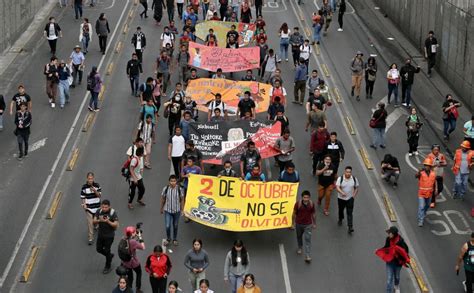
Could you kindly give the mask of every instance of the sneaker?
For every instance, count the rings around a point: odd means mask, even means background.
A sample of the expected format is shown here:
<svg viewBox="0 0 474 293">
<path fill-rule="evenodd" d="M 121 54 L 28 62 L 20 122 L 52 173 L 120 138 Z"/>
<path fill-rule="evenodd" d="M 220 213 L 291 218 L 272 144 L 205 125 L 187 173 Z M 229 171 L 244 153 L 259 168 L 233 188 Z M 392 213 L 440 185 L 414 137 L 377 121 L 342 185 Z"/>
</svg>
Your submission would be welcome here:
<svg viewBox="0 0 474 293">
<path fill-rule="evenodd" d="M 409 152 L 408 154 L 410 157 L 413 156 L 413 153 Z"/>
<path fill-rule="evenodd" d="M 417 152 L 416 150 L 414 153 L 415 156 L 418 156 L 419 154 L 418 150 Z"/>
<path fill-rule="evenodd" d="M 180 243 L 176 240 L 173 240 L 173 244 L 174 246 L 178 246 L 179 244 Z"/>
<path fill-rule="evenodd" d="M 90 247 L 93 243 L 93 239 L 89 239 L 88 242 L 88 244 Z"/>
<path fill-rule="evenodd" d="M 146 206 L 146 204 L 141 200 L 136 201 L 142 206 Z"/>
<path fill-rule="evenodd" d="M 358 95 L 356 98 L 357 101 L 360 101 L 360 97 Z"/>
<path fill-rule="evenodd" d="M 341 28 L 340 28 L 336 31 L 341 32 L 344 30 Z"/>
<path fill-rule="evenodd" d="M 287 63 L 289 61 L 287 57 L 285 60 Z"/>
<path fill-rule="evenodd" d="M 403 106 L 407 107 L 407 103 L 402 103 Z"/>
<path fill-rule="evenodd" d="M 418 227 L 423 227 L 423 222 L 419 222 L 418 225 Z"/>
<path fill-rule="evenodd" d="M 396 182 L 394 182 L 392 186 L 394 190 L 395 189 L 398 187 L 398 183 Z"/>
<path fill-rule="evenodd" d="M 378 148 L 373 144 L 371 144 L 370 147 L 376 150 Z"/>
<path fill-rule="evenodd" d="M 90 111 L 94 111 L 92 107 L 88 106 L 88 110 Z"/>
<path fill-rule="evenodd" d="M 430 208 L 435 208 L 435 203 L 431 203 L 430 206 Z"/>
<path fill-rule="evenodd" d="M 338 224 L 337 222 L 338 226 L 340 226 L 342 225 L 342 220 L 338 220 Z"/>
<path fill-rule="evenodd" d="M 352 226 L 349 226 L 348 229 L 348 233 L 351 234 L 355 231 L 354 230 Z"/>
<path fill-rule="evenodd" d="M 23 160 L 23 156 L 21 153 L 17 158 L 18 161 L 22 161 Z"/>
<path fill-rule="evenodd" d="M 111 272 L 111 268 L 109 267 L 105 267 L 103 270 L 103 274 L 107 274 Z"/>
<path fill-rule="evenodd" d="M 325 216 L 329 216 L 329 211 L 325 210 L 324 209 L 323 213 Z"/>
<path fill-rule="evenodd" d="M 128 206 L 129 209 L 134 209 L 134 208 L 133 204 L 129 203 Z"/>
<path fill-rule="evenodd" d="M 387 147 L 384 145 L 380 145 L 381 148 L 384 149 Z"/>
<path fill-rule="evenodd" d="M 51 108 L 55 108 L 55 103 L 51 103 Z"/>
<path fill-rule="evenodd" d="M 305 262 L 308 263 L 310 263 L 312 259 L 311 260 L 311 256 L 310 258 L 309 256 L 305 258 Z"/>
<path fill-rule="evenodd" d="M 298 251 L 296 253 L 299 255 L 303 254 L 302 253 L 302 249 L 300 248 L 296 250 Z"/>
<path fill-rule="evenodd" d="M 164 246 L 168 246 L 171 240 L 170 239 L 166 239 L 163 243 Z"/>
<path fill-rule="evenodd" d="M 400 293 L 400 289 L 399 285 L 395 285 L 394 288 L 394 293 Z"/>
<path fill-rule="evenodd" d="M 96 112 L 99 112 L 100 110 L 100 108 L 97 108 L 92 111 Z"/>
</svg>

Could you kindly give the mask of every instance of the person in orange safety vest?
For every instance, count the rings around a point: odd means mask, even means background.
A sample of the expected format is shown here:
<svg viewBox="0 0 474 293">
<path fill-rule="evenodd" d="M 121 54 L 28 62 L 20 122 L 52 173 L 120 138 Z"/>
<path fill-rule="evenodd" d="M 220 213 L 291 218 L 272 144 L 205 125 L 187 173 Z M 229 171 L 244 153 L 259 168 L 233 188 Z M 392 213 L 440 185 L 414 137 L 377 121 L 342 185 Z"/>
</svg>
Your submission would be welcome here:
<svg viewBox="0 0 474 293">
<path fill-rule="evenodd" d="M 433 170 L 432 172 L 433 162 L 430 158 L 426 158 L 423 163 L 425 169 L 420 169 L 415 176 L 419 180 L 418 199 L 418 226 L 421 227 L 423 226 L 424 220 L 426 213 L 429 208 L 431 202 L 431 198 L 433 194 L 437 195 L 436 175 Z"/>
<path fill-rule="evenodd" d="M 433 144 L 431 149 L 432 151 L 427 156 L 427 158 L 430 158 L 433 162 L 433 171 L 435 172 L 436 176 L 436 182 L 438 190 L 438 195 L 443 191 L 444 183 L 444 169 L 447 165 L 447 161 L 445 155 L 440 152 L 440 146 L 437 144 Z M 437 195 L 433 194 L 430 206 L 432 208 L 434 208 L 436 204 L 436 196 Z"/>
<path fill-rule="evenodd" d="M 453 193 L 453 199 L 463 199 L 467 189 L 468 180 L 471 168 L 474 163 L 472 160 L 474 155 L 474 151 L 470 150 L 471 146 L 469 141 L 465 140 L 467 141 L 463 141 L 460 148 L 456 150 L 454 158 L 454 164 L 452 170 L 455 176 L 455 183 Z"/>
</svg>

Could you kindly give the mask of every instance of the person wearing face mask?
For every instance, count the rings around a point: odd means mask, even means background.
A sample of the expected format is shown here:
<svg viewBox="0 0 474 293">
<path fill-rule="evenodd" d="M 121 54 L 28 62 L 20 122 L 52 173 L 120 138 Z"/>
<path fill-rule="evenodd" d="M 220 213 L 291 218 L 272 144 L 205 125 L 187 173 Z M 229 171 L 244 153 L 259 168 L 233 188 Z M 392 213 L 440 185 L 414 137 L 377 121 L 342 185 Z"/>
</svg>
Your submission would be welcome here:
<svg viewBox="0 0 474 293">
<path fill-rule="evenodd" d="M 228 160 L 224 162 L 224 169 L 222 170 L 218 173 L 218 177 L 223 177 L 221 176 L 228 177 L 237 177 L 237 173 L 232 169 L 232 162 L 229 160 Z"/>
<path fill-rule="evenodd" d="M 470 173 L 472 167 L 474 163 L 472 159 L 474 155 L 474 151 L 471 150 L 471 145 L 469 141 L 465 140 L 455 152 L 454 161 L 453 165 L 452 170 L 455 176 L 455 183 L 453 191 L 453 199 L 464 199 L 464 195 L 467 189 L 468 180 Z"/>
<path fill-rule="evenodd" d="M 237 293 L 260 293 L 262 292 L 260 288 L 260 287 L 255 284 L 255 278 L 253 274 L 246 274 L 244 278 L 244 282 L 242 286 L 239 289 L 238 287 Z"/>
<path fill-rule="evenodd" d="M 114 289 L 112 292 L 113 293 L 134 293 L 133 289 L 132 289 L 128 286 L 128 282 L 126 277 L 125 276 L 121 276 L 120 278 L 119 276 L 118 284 Z"/>
<path fill-rule="evenodd" d="M 248 272 L 250 267 L 249 260 L 249 256 L 245 247 L 241 240 L 236 240 L 231 250 L 227 254 L 225 261 L 224 268 L 224 279 L 225 283 L 230 282 L 232 293 L 236 293 L 238 288 L 242 286 L 244 277 Z"/>
</svg>

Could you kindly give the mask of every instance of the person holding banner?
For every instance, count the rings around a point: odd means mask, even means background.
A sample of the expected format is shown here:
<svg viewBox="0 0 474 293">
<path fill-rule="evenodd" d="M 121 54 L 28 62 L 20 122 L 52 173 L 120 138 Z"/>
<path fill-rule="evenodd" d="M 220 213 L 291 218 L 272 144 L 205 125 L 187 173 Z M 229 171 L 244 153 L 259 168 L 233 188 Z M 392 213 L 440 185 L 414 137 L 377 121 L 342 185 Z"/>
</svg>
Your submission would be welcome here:
<svg viewBox="0 0 474 293">
<path fill-rule="evenodd" d="M 311 244 L 312 230 L 316 228 L 316 220 L 314 203 L 311 200 L 311 196 L 310 191 L 306 190 L 301 193 L 301 199 L 295 203 L 294 208 L 292 222 L 293 223 L 291 229 L 296 229 L 297 243 L 298 247 L 297 252 L 298 255 L 301 255 L 304 249 L 305 258 L 305 262 L 310 263 L 311 261 Z"/>
<path fill-rule="evenodd" d="M 284 171 L 287 164 L 292 162 L 292 154 L 295 150 L 295 145 L 294 140 L 290 135 L 290 130 L 287 128 L 283 130 L 283 135 L 276 140 L 274 147 L 274 148 L 281 153 L 276 157 L 280 169 L 280 173 Z"/>
<path fill-rule="evenodd" d="M 251 171 L 247 173 L 244 179 L 244 180 L 249 181 L 257 181 L 266 182 L 266 178 L 264 174 L 262 173 L 259 165 L 254 165 L 251 170 Z"/>
<path fill-rule="evenodd" d="M 225 259 L 224 270 L 224 279 L 225 283 L 230 282 L 232 293 L 236 293 L 238 288 L 242 286 L 244 277 L 249 271 L 250 264 L 249 263 L 249 256 L 247 251 L 242 241 L 243 240 L 236 240 L 231 250 L 227 254 Z"/>
<path fill-rule="evenodd" d="M 229 160 L 228 160 L 224 162 L 224 169 L 219 172 L 218 175 L 219 178 L 223 176 L 226 177 L 237 177 L 237 173 L 232 169 L 232 162 Z"/>
<path fill-rule="evenodd" d="M 254 142 L 250 140 L 247 144 L 247 149 L 242 155 L 240 159 L 240 166 L 241 178 L 245 178 L 246 174 L 251 172 L 253 168 L 254 165 L 258 165 L 261 169 L 262 160 Z"/>
<path fill-rule="evenodd" d="M 224 119 L 227 119 L 227 115 L 228 115 L 226 104 L 222 101 L 222 97 L 220 93 L 216 93 L 218 94 L 215 94 L 215 99 L 209 103 L 208 112 L 208 122 L 212 120 L 210 119 L 215 116 L 215 110 L 218 109 L 220 110 L 220 114 L 224 113 Z"/>
<path fill-rule="evenodd" d="M 202 247 L 202 240 L 195 238 L 192 243 L 193 243 L 193 248 L 189 250 L 185 256 L 184 263 L 185 267 L 189 269 L 189 274 L 188 272 L 189 279 L 191 283 L 192 290 L 197 290 L 201 281 L 206 278 L 205 273 L 206 268 L 209 266 L 209 258 L 208 254 Z"/>
</svg>

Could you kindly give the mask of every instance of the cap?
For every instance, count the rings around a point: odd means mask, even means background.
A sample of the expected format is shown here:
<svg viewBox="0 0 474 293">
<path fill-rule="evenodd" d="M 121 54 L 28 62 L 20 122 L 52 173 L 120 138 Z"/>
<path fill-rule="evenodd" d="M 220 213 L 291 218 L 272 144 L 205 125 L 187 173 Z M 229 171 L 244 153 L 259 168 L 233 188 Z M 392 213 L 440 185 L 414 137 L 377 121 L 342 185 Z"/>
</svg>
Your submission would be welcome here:
<svg viewBox="0 0 474 293">
<path fill-rule="evenodd" d="M 395 235 L 397 235 L 399 231 L 397 227 L 393 226 L 390 227 L 390 228 L 386 230 L 387 233 L 391 233 Z"/>
<path fill-rule="evenodd" d="M 124 229 L 124 234 L 129 237 L 130 236 L 134 233 L 136 232 L 136 228 L 133 226 L 129 226 Z"/>
<path fill-rule="evenodd" d="M 363 54 L 360 50 L 358 51 L 357 51 L 356 55 L 360 55 L 363 56 Z"/>
<path fill-rule="evenodd" d="M 81 46 L 77 45 L 73 48 L 76 49 L 78 48 L 81 49 Z"/>
<path fill-rule="evenodd" d="M 466 140 L 462 142 L 460 146 L 463 148 L 465 148 L 470 149 L 471 147 L 471 145 L 469 141 Z"/>
</svg>

